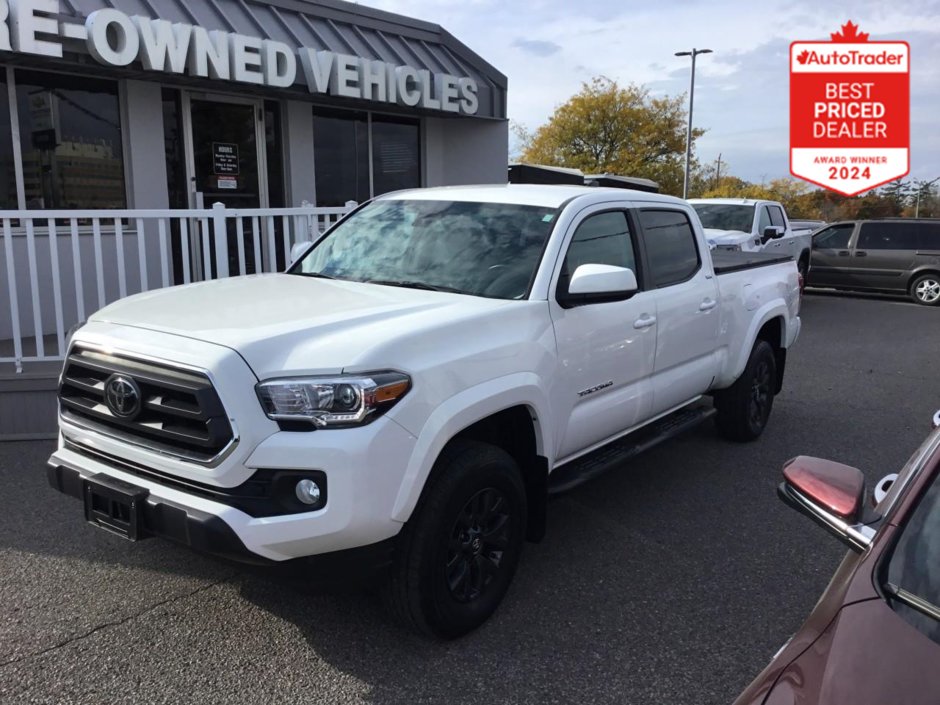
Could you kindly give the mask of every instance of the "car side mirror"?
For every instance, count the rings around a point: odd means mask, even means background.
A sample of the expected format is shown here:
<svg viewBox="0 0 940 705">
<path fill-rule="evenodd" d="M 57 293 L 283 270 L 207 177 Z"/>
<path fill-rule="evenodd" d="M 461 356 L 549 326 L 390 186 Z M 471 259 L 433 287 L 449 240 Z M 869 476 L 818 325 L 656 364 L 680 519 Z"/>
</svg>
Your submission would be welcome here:
<svg viewBox="0 0 940 705">
<path fill-rule="evenodd" d="M 859 551 L 864 550 L 871 542 L 875 532 L 862 523 L 862 516 L 865 511 L 865 478 L 859 469 L 836 462 L 808 456 L 799 456 L 787 462 L 783 468 L 784 481 L 777 490 L 782 500 L 822 526 L 852 548 Z"/>
<path fill-rule="evenodd" d="M 296 243 L 291 247 L 290 254 L 290 261 L 288 266 L 292 265 L 295 262 L 312 246 L 313 242 L 311 241 L 301 241 Z"/>
<path fill-rule="evenodd" d="M 570 279 L 567 293 L 559 296 L 559 303 L 566 308 L 596 303 L 626 300 L 636 293 L 638 285 L 634 272 L 628 268 L 599 264 L 584 264 L 577 267 Z"/>
<path fill-rule="evenodd" d="M 762 234 L 762 239 L 764 243 L 768 242 L 772 239 L 777 239 L 782 238 L 785 232 L 785 228 L 781 226 L 766 226 Z"/>
</svg>

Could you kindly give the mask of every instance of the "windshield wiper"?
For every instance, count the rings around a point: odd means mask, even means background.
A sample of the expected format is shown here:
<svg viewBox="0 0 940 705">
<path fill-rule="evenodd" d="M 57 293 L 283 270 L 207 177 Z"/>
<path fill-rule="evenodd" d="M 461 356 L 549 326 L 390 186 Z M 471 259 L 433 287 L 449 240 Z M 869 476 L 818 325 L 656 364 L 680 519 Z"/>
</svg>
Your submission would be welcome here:
<svg viewBox="0 0 940 705">
<path fill-rule="evenodd" d="M 902 588 L 891 583 L 886 583 L 884 586 L 886 592 L 897 600 L 914 609 L 936 620 L 940 621 L 940 608 L 912 593 Z"/>
<path fill-rule="evenodd" d="M 331 280 L 337 280 L 337 277 L 319 272 L 307 272 L 299 271 L 295 273 L 304 276 L 310 277 L 321 278 Z"/>
<path fill-rule="evenodd" d="M 365 283 L 393 286 L 442 292 L 457 293 L 462 294 L 466 292 L 456 288 L 433 285 L 418 281 L 404 280 L 396 280 L 368 279 Z"/>
</svg>

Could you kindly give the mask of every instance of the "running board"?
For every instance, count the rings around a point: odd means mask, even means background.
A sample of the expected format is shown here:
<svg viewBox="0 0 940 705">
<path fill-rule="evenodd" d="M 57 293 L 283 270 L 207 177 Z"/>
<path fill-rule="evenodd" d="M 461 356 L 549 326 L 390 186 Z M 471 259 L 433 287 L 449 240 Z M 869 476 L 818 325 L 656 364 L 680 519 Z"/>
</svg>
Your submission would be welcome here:
<svg viewBox="0 0 940 705">
<path fill-rule="evenodd" d="M 646 451 L 697 426 L 715 414 L 717 409 L 709 405 L 697 405 L 683 408 L 638 430 L 570 462 L 553 471 L 548 478 L 548 495 L 557 495 L 568 491 Z"/>
</svg>

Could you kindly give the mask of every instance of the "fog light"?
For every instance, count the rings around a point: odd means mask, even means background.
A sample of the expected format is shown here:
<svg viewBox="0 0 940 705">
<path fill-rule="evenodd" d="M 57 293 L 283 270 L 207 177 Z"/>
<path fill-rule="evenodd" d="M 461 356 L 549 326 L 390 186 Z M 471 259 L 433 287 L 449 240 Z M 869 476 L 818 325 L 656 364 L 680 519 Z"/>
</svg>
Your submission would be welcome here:
<svg viewBox="0 0 940 705">
<path fill-rule="evenodd" d="M 302 479 L 296 484 L 295 493 L 299 501 L 308 505 L 314 505 L 319 503 L 321 496 L 321 491 L 319 486 L 315 481 L 308 479 Z"/>
</svg>

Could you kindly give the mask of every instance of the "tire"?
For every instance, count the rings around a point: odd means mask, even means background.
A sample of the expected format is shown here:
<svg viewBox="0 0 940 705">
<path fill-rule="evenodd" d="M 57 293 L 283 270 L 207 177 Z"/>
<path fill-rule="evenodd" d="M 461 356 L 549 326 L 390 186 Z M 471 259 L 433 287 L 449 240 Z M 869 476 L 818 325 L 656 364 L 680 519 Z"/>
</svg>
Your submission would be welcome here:
<svg viewBox="0 0 940 705">
<path fill-rule="evenodd" d="M 520 471 L 513 458 L 500 448 L 476 441 L 455 441 L 444 449 L 431 474 L 431 479 L 414 513 L 399 535 L 395 559 L 386 583 L 383 598 L 392 615 L 405 626 L 420 633 L 444 639 L 452 639 L 464 635 L 482 624 L 494 613 L 509 587 L 519 562 L 526 529 L 526 495 Z"/>
<path fill-rule="evenodd" d="M 935 306 L 940 305 L 940 274 L 932 273 L 928 273 L 916 277 L 912 282 L 909 291 L 910 296 L 914 302 L 922 305 Z"/>
<path fill-rule="evenodd" d="M 809 266 L 809 261 L 807 257 L 801 257 L 797 263 L 798 272 L 800 276 L 800 293 L 802 294 L 805 288 L 808 276 Z"/>
<path fill-rule="evenodd" d="M 744 370 L 740 377 L 729 387 L 715 394 L 715 404 L 717 408 L 716 424 L 720 434 L 727 439 L 739 442 L 745 442 L 757 439 L 765 428 L 772 409 L 776 379 L 776 360 L 772 346 L 766 340 L 756 340 Z"/>
</svg>

